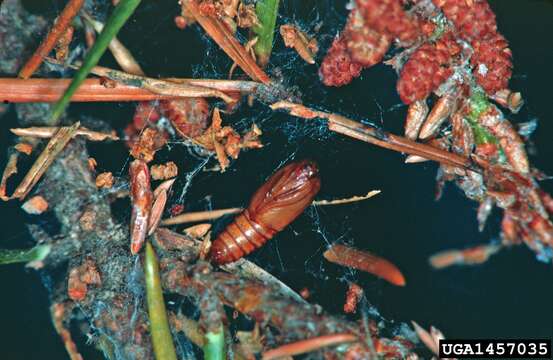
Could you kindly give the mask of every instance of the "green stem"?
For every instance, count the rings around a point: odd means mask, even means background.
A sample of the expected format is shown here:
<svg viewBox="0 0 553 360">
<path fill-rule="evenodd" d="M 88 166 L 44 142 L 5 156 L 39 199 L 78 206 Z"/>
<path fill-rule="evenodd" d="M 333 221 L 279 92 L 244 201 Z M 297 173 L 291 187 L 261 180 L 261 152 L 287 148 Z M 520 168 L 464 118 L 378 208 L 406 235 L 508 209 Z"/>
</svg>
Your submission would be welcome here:
<svg viewBox="0 0 553 360">
<path fill-rule="evenodd" d="M 154 250 L 149 241 L 146 246 L 144 270 L 145 274 L 145 279 L 150 327 L 150 331 L 156 360 L 176 360 L 177 358 L 169 326 L 162 290 L 159 269 L 158 260 Z"/>
<path fill-rule="evenodd" d="M 51 249 L 51 245 L 38 245 L 30 249 L 0 249 L 0 265 L 15 263 L 18 263 L 34 261 L 40 261 L 44 260 L 49 253 Z"/>
<path fill-rule="evenodd" d="M 204 360 L 224 360 L 224 344 L 225 346 L 223 326 L 221 326 L 217 332 L 207 332 L 205 336 L 205 345 L 203 346 Z"/>
<path fill-rule="evenodd" d="M 96 66 L 102 56 L 113 38 L 119 31 L 142 0 L 121 0 L 109 18 L 103 30 L 96 39 L 94 44 L 87 54 L 81 66 L 74 76 L 72 81 L 61 98 L 55 105 L 48 121 L 48 125 L 54 125 L 58 123 L 59 119 L 68 105 L 72 96 L 88 75 L 93 67 Z"/>
<path fill-rule="evenodd" d="M 470 112 L 467 117 L 467 121 L 468 120 L 472 128 L 475 138 L 475 142 L 477 145 L 490 143 L 494 144 L 498 144 L 498 140 L 489 131 L 479 124 L 479 119 L 482 114 L 488 110 L 490 104 L 485 93 L 481 89 L 477 89 L 473 89 L 469 102 L 470 104 Z"/>
<path fill-rule="evenodd" d="M 258 63 L 263 67 L 268 64 L 272 49 L 277 16 L 278 14 L 279 0 L 258 0 L 256 4 L 256 14 L 259 21 L 259 25 L 253 27 L 253 32 L 258 36 L 258 40 L 254 47 L 255 53 L 258 59 Z"/>
</svg>

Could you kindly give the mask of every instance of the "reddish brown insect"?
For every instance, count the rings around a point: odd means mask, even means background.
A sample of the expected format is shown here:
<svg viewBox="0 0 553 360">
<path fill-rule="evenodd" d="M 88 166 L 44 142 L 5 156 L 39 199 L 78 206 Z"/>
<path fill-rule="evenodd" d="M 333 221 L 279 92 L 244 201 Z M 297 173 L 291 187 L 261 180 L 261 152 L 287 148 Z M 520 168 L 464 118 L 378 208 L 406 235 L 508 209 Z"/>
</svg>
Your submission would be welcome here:
<svg viewBox="0 0 553 360">
<path fill-rule="evenodd" d="M 318 176 L 318 168 L 314 162 L 304 160 L 289 164 L 275 173 L 258 189 L 251 199 L 248 208 L 236 217 L 234 221 L 223 230 L 213 242 L 209 256 L 212 261 L 217 264 L 223 264 L 235 261 L 262 246 L 278 232 L 282 230 L 301 214 L 304 210 L 310 204 L 320 188 L 320 180 Z"/>
</svg>

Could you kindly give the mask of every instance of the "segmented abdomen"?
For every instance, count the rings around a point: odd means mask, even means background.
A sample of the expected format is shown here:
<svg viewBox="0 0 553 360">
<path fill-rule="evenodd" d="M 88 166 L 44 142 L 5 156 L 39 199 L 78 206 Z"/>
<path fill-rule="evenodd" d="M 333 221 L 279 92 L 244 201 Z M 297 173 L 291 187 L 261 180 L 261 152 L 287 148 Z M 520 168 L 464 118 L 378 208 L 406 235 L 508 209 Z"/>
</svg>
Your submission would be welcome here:
<svg viewBox="0 0 553 360">
<path fill-rule="evenodd" d="M 241 214 L 236 217 L 233 222 L 226 227 L 218 236 L 212 245 L 210 255 L 213 262 L 217 264 L 223 264 L 235 261 L 239 259 L 264 245 L 267 241 L 273 237 L 276 231 L 257 223 L 251 219 L 248 210 L 244 210 Z"/>
</svg>

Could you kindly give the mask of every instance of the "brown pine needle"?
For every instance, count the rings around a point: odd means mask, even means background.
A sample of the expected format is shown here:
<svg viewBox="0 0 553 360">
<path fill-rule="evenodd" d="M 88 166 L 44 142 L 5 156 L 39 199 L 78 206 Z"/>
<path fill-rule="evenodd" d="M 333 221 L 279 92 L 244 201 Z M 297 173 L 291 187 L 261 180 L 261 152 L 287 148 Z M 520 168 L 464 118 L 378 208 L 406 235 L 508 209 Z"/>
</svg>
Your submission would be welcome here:
<svg viewBox="0 0 553 360">
<path fill-rule="evenodd" d="M 315 351 L 328 346 L 335 346 L 340 344 L 354 342 L 358 340 L 356 336 L 349 334 L 334 334 L 330 335 L 325 335 L 304 340 L 289 344 L 287 344 L 263 353 L 262 360 L 275 360 L 287 356 L 298 355 Z"/>
<path fill-rule="evenodd" d="M 255 81 L 258 81 L 264 84 L 269 84 L 271 80 L 267 74 L 259 67 L 255 61 L 224 24 L 217 19 L 201 15 L 195 0 L 184 0 L 181 5 L 191 14 L 207 33 L 223 50 L 234 62 L 238 64 L 247 75 Z"/>
<path fill-rule="evenodd" d="M 177 99 L 179 96 L 158 94 L 146 89 L 104 79 L 95 79 L 91 78 L 84 81 L 82 85 L 77 89 L 70 101 L 75 102 L 107 102 L 140 101 L 162 100 Z M 26 80 L 13 78 L 0 78 L 0 102 L 20 103 L 25 102 L 55 102 L 60 98 L 72 79 L 30 79 Z M 224 92 L 240 92 L 246 94 L 255 92 L 260 83 L 249 81 L 217 80 L 209 79 L 180 79 L 172 78 L 166 80 L 174 83 L 207 88 Z"/>
<path fill-rule="evenodd" d="M 369 191 L 366 195 L 360 196 L 355 196 L 348 198 L 339 199 L 331 200 L 324 200 L 314 201 L 313 200 L 312 205 L 320 206 L 333 205 L 337 205 L 355 202 L 362 201 L 368 199 L 381 193 L 381 191 L 379 190 L 371 190 L 373 191 Z"/>
<path fill-rule="evenodd" d="M 50 138 L 56 134 L 60 127 L 30 127 L 28 128 L 14 128 L 10 129 L 12 133 L 18 136 L 28 137 L 43 138 Z M 88 141 L 99 141 L 110 140 L 114 141 L 119 140 L 119 137 L 113 133 L 104 133 L 91 130 L 85 127 L 79 127 L 75 132 L 74 136 L 81 136 L 85 137 Z"/>
<path fill-rule="evenodd" d="M 186 223 L 204 221 L 216 219 L 225 215 L 238 213 L 244 209 L 241 208 L 229 208 L 217 210 L 196 212 L 187 213 L 183 214 L 163 220 L 160 224 L 165 226 L 170 225 L 174 225 Z M 335 205 L 348 203 L 365 200 L 380 193 L 380 190 L 374 190 L 363 196 L 355 196 L 350 198 L 333 200 L 328 200 L 314 201 L 312 205 Z"/>
<path fill-rule="evenodd" d="M 235 214 L 242 211 L 242 208 L 229 208 L 225 209 L 209 211 L 193 212 L 183 214 L 163 220 L 161 224 L 166 226 L 169 225 L 174 225 L 193 222 L 197 222 L 211 220 L 216 219 L 228 214 Z"/>
<path fill-rule="evenodd" d="M 77 122 L 75 124 L 69 127 L 61 127 L 50 140 L 43 151 L 38 157 L 33 165 L 16 189 L 10 199 L 16 198 L 23 199 L 29 193 L 58 155 L 65 147 L 74 136 L 76 131 L 79 127 L 81 123 Z"/>
<path fill-rule="evenodd" d="M 413 141 L 406 138 L 388 133 L 380 129 L 373 128 L 349 119 L 337 114 L 311 109 L 300 104 L 293 103 L 288 101 L 280 101 L 271 105 L 272 110 L 282 109 L 288 111 L 291 115 L 307 119 L 319 118 L 328 120 L 329 130 L 388 149 L 403 153 L 422 156 L 430 160 L 457 167 L 469 169 L 476 172 L 470 161 L 456 154 L 452 153 L 424 144 Z"/>
<path fill-rule="evenodd" d="M 70 0 L 67 4 L 62 12 L 57 19 L 54 25 L 46 37 L 32 56 L 23 67 L 19 73 L 19 77 L 25 79 L 29 78 L 36 70 L 39 67 L 43 60 L 55 46 L 58 40 L 65 32 L 65 31 L 79 11 L 84 4 L 84 0 Z"/>
<path fill-rule="evenodd" d="M 30 79 L 26 80 L 9 78 L 0 79 L 0 101 L 5 102 L 17 103 L 28 102 L 56 102 L 61 97 L 71 81 L 71 79 Z M 174 96 L 159 95 L 145 89 L 140 88 L 113 82 L 109 83 L 104 79 L 87 79 L 83 83 L 76 91 L 70 100 L 73 102 L 102 102 L 111 101 L 115 102 L 124 101 L 148 101 L 160 99 L 174 99 L 178 97 Z"/>
</svg>

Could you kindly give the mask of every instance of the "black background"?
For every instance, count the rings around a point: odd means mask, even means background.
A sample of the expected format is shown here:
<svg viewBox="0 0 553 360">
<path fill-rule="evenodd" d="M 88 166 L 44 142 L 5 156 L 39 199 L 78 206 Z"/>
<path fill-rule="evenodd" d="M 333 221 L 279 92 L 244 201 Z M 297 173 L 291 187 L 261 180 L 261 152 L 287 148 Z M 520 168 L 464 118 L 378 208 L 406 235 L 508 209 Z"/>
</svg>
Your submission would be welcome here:
<svg viewBox="0 0 553 360">
<path fill-rule="evenodd" d="M 428 265 L 427 258 L 436 251 L 485 243 L 498 235 L 499 212 L 495 212 L 482 234 L 477 231 L 476 214 L 477 204 L 468 200 L 452 185 L 447 186 L 442 201 L 433 201 L 436 168 L 434 164 L 405 165 L 401 155 L 326 132 L 317 126 L 306 127 L 305 122 L 282 115 L 273 115 L 259 104 L 232 117 L 247 126 L 254 120 L 265 130 L 265 149 L 243 153 L 225 174 L 202 173 L 195 178 L 184 202 L 190 210 L 206 208 L 208 195 L 214 208 L 236 206 L 245 202 L 263 179 L 292 154 L 297 158 L 309 157 L 319 162 L 323 186 L 318 198 L 325 199 L 361 194 L 373 189 L 382 189 L 382 195 L 358 204 L 311 209 L 268 245 L 251 258 L 295 289 L 310 288 L 314 301 L 334 313 L 340 312 L 347 280 L 354 280 L 364 287 L 368 300 L 388 319 L 399 321 L 416 320 L 424 326 L 435 325 L 451 338 L 540 338 L 553 336 L 553 273 L 550 265 L 539 262 L 525 246 L 504 250 L 483 265 L 434 271 Z M 553 175 L 553 122 L 551 110 L 553 3 L 549 1 L 490 1 L 497 15 L 500 30 L 510 42 L 515 68 L 511 88 L 522 91 L 526 103 L 520 114 L 513 118 L 516 123 L 537 118 L 540 124 L 532 139 L 537 152 L 531 159 L 533 165 Z M 206 43 L 198 30 L 177 31 L 172 20 L 178 9 L 175 1 L 144 2 L 120 35 L 150 76 L 214 76 L 229 64 L 220 51 L 211 46 L 205 58 Z M 68 358 L 62 345 L 49 320 L 47 291 L 41 282 L 41 274 L 19 265 L 0 267 L 1 309 L 0 351 L 2 359 Z M 341 89 L 325 90 L 317 80 L 316 67 L 303 65 L 277 40 L 277 55 L 272 59 L 281 69 L 287 84 L 301 86 L 305 103 L 378 123 L 394 133 L 401 133 L 405 107 L 393 108 L 400 102 L 395 91 L 396 74 L 383 64 L 364 71 L 362 78 Z M 397 264 L 407 278 L 407 286 L 399 289 L 366 273 L 352 277 L 349 272 L 325 262 L 321 255 L 327 245 L 324 240 L 353 242 L 355 246 L 378 254 Z M 308 28 L 317 20 L 324 20 L 320 39 L 324 49 L 344 21 L 344 2 L 336 2 L 334 12 L 327 1 L 284 1 L 280 23 L 294 18 Z M 1 247 L 27 247 L 33 245 L 23 223 L 36 220 L 24 215 L 17 203 L 0 204 Z M 107 119 L 117 127 L 129 122 L 132 112 L 132 104 L 80 104 L 72 106 L 72 111 Z M 122 144 L 108 145 L 101 144 L 89 147 L 101 169 L 124 177 L 127 154 Z M 177 144 L 160 154 L 158 160 L 175 159 L 183 175 L 200 164 Z M 14 123 L 13 110 L 2 122 L 0 133 L 1 152 L 13 141 L 7 128 Z M 49 2 L 31 3 L 33 11 L 45 11 L 53 14 L 64 4 Z M 184 180 L 182 175 L 177 183 L 174 201 L 178 199 Z M 99 358 L 98 353 L 82 348 L 86 359 Z M 541 184 L 549 193 L 553 192 L 553 182 L 547 180 Z M 103 63 L 113 66 L 113 60 L 107 54 Z M 223 219 L 215 225 L 220 228 L 225 224 Z"/>
</svg>

